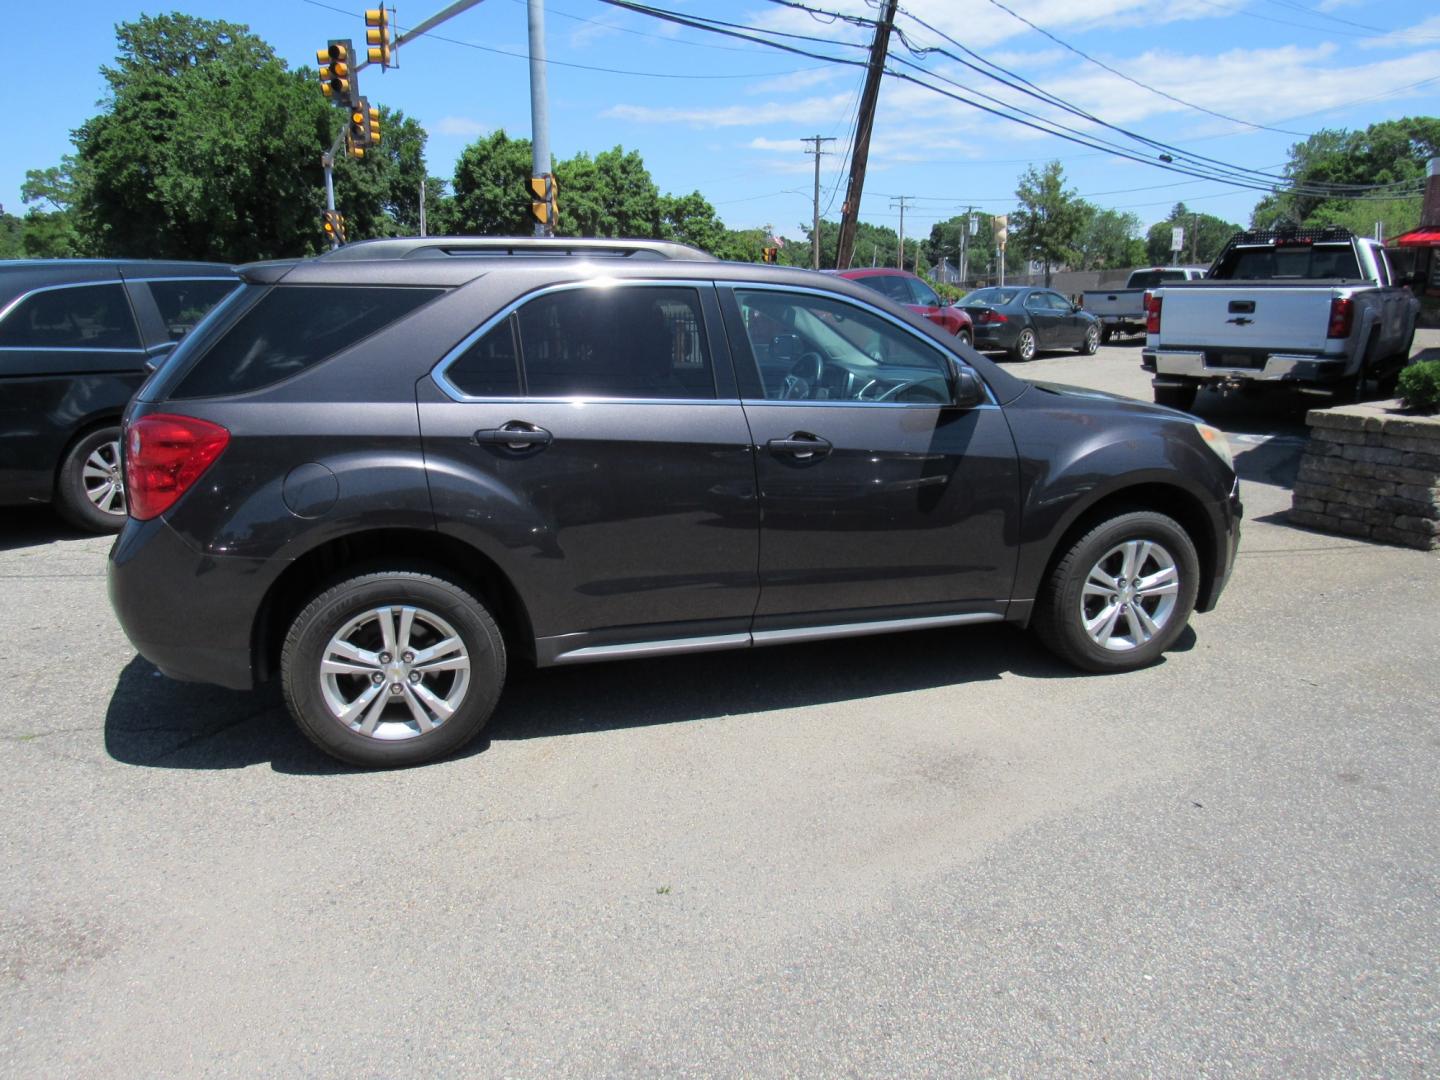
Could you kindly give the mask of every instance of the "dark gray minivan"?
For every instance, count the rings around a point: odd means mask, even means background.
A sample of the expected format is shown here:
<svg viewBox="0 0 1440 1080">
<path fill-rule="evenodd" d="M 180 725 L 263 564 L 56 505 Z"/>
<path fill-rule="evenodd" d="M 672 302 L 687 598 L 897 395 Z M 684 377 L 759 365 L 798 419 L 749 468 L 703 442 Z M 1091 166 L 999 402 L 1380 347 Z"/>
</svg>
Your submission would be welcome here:
<svg viewBox="0 0 1440 1080">
<path fill-rule="evenodd" d="M 123 454 L 132 514 L 110 554 L 111 602 L 135 647 L 168 675 L 244 689 L 278 674 L 298 726 L 323 750 L 350 763 L 395 767 L 450 753 L 479 733 L 497 702 L 511 657 L 547 666 L 999 622 L 1031 624 L 1058 655 L 1088 671 L 1122 671 L 1152 662 L 1181 634 L 1193 610 L 1210 610 L 1229 578 L 1239 537 L 1239 487 L 1223 434 L 1185 414 L 1129 399 L 1021 381 L 899 305 L 845 279 L 804 270 L 721 262 L 689 248 L 655 242 L 434 239 L 357 243 L 316 259 L 241 267 L 242 288 L 181 345 L 136 397 L 125 417 Z"/>
<path fill-rule="evenodd" d="M 125 521 L 125 499 L 119 459 L 119 424 L 122 411 L 152 365 L 238 283 L 231 268 L 222 264 L 117 260 L 24 260 L 0 262 L 0 506 L 52 502 L 69 523 L 88 531 L 117 531 Z"/>
</svg>

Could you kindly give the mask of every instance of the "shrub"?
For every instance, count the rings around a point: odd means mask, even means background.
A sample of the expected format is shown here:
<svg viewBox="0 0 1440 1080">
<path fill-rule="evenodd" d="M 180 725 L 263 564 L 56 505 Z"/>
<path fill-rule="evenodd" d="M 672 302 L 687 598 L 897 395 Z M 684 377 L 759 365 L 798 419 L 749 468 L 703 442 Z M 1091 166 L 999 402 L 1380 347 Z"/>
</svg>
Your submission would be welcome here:
<svg viewBox="0 0 1440 1080">
<path fill-rule="evenodd" d="M 1413 364 L 1402 370 L 1398 380 L 1398 391 L 1408 408 L 1420 413 L 1434 413 L 1440 410 L 1440 360 L 1431 360 Z"/>
</svg>

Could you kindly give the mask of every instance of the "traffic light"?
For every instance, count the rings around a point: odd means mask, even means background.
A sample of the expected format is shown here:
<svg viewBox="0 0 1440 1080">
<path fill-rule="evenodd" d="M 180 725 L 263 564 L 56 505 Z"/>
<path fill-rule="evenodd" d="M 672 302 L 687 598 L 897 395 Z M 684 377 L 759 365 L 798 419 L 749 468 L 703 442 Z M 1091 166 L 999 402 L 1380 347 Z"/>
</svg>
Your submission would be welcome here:
<svg viewBox="0 0 1440 1080">
<path fill-rule="evenodd" d="M 343 216 L 336 210 L 327 209 L 322 212 L 322 228 L 328 238 L 338 245 L 342 245 L 346 242 Z"/>
<path fill-rule="evenodd" d="M 331 39 L 325 49 L 317 50 L 321 88 L 327 100 L 343 107 L 350 107 L 358 98 L 358 79 L 353 69 L 354 50 L 350 39 Z"/>
<path fill-rule="evenodd" d="M 372 146 L 371 127 L 369 120 L 370 110 L 368 99 L 360 98 L 349 110 L 346 134 L 346 142 L 349 153 L 356 158 L 364 158 L 366 149 Z"/>
<path fill-rule="evenodd" d="M 548 226 L 553 230 L 557 213 L 556 201 L 557 187 L 554 176 L 548 175 L 540 177 L 527 178 L 527 191 L 531 198 L 530 209 L 532 220 L 536 223 Z"/>
<path fill-rule="evenodd" d="M 371 147 L 379 147 L 381 140 L 381 114 L 379 108 L 371 106 L 366 101 L 366 110 L 369 130 L 369 143 Z"/>
<path fill-rule="evenodd" d="M 1008 215 L 997 215 L 992 218 L 992 226 L 995 244 L 998 249 L 1002 251 L 1006 249 L 1008 238 Z"/>
<path fill-rule="evenodd" d="M 762 247 L 762 256 L 763 262 L 772 264 L 778 262 L 778 254 L 779 248 L 775 246 Z"/>
<path fill-rule="evenodd" d="M 391 66 L 391 33 L 389 16 L 385 8 L 382 6 L 376 9 L 366 9 L 365 20 L 367 26 L 366 37 L 368 49 L 367 54 L 369 62 L 378 63 L 385 67 Z"/>
</svg>

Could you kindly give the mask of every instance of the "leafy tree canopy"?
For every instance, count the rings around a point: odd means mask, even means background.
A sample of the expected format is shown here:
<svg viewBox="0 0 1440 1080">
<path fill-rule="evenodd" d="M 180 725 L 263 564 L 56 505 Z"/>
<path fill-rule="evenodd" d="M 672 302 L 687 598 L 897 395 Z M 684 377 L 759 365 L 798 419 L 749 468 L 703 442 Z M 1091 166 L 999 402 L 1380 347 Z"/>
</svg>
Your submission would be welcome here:
<svg viewBox="0 0 1440 1080">
<path fill-rule="evenodd" d="M 1174 226 L 1184 228 L 1184 248 L 1179 258 L 1182 264 L 1207 265 L 1212 262 L 1224 245 L 1241 228 L 1216 216 L 1192 211 L 1183 202 L 1175 204 L 1166 220 L 1153 225 L 1147 235 L 1145 245 L 1145 260 L 1154 265 L 1169 264 L 1174 257 L 1171 247 Z"/>
<path fill-rule="evenodd" d="M 1087 218 L 1086 205 L 1073 190 L 1065 188 L 1063 169 L 1058 161 L 1052 161 L 1040 169 L 1030 166 L 1019 180 L 1016 193 L 1020 206 L 1009 218 L 1010 243 L 1027 257 L 1043 264 L 1048 285 L 1053 266 L 1073 263 L 1077 257 L 1077 246 Z"/>
</svg>

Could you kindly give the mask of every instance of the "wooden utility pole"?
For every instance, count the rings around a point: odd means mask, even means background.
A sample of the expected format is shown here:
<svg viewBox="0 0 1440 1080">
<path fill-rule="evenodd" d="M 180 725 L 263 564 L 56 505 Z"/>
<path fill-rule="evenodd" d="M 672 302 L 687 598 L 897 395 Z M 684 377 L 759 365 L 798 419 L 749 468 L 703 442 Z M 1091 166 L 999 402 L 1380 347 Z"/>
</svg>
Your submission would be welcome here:
<svg viewBox="0 0 1440 1080">
<path fill-rule="evenodd" d="M 825 152 L 820 145 L 824 142 L 837 141 L 832 137 L 817 136 L 802 138 L 802 142 L 808 144 L 805 153 L 815 155 L 813 220 L 812 235 L 812 269 L 820 269 L 821 256 L 820 213 L 819 199 L 820 195 L 820 158 Z"/>
<path fill-rule="evenodd" d="M 888 43 L 899 0 L 884 0 L 883 12 L 878 22 L 871 49 L 866 79 L 859 107 L 857 127 L 845 202 L 843 206 L 837 252 L 837 269 L 848 268 L 852 259 L 875 110 L 888 47 Z"/>
<path fill-rule="evenodd" d="M 905 211 L 909 202 L 913 201 L 913 197 L 907 196 L 899 196 L 890 203 L 891 208 L 898 207 L 900 212 L 899 223 L 899 248 L 897 268 L 905 270 L 905 253 L 904 242 L 905 238 L 904 225 L 904 219 Z"/>
</svg>

